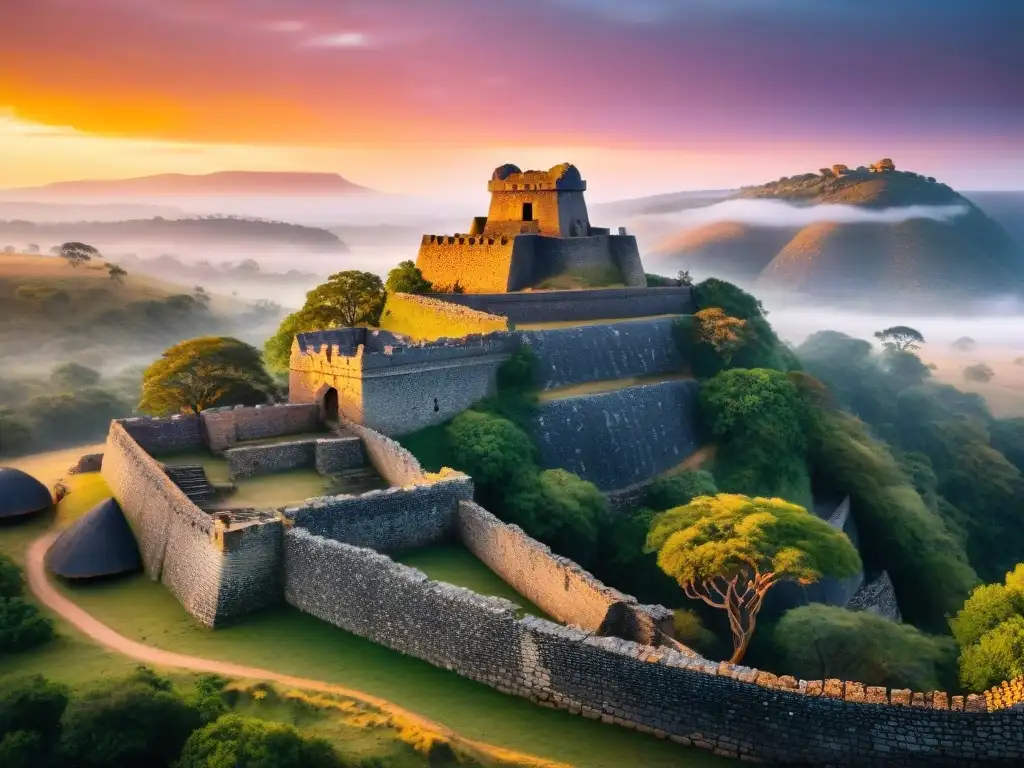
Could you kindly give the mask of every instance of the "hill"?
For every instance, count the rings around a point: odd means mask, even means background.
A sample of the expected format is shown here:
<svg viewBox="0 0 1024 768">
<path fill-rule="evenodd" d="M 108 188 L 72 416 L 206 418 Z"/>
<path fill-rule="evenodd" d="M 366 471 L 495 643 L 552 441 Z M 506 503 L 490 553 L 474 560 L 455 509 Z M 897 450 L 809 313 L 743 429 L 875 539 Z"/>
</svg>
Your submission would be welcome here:
<svg viewBox="0 0 1024 768">
<path fill-rule="evenodd" d="M 915 173 L 894 170 L 876 173 L 860 168 L 843 174 L 804 174 L 738 190 L 731 201 L 771 201 L 775 208 L 753 209 L 748 221 L 720 220 L 685 228 L 662 240 L 652 256 L 661 271 L 689 269 L 698 277 L 714 274 L 769 288 L 818 297 L 872 299 L 895 295 L 929 299 L 974 298 L 1024 292 L 1024 249 L 1003 226 L 968 199 L 946 185 Z M 844 206 L 830 212 L 826 206 Z"/>
<path fill-rule="evenodd" d="M 47 185 L 6 190 L 5 197 L 18 196 L 37 198 L 118 198 L 241 195 L 250 196 L 301 196 L 374 194 L 373 190 L 353 183 L 338 174 L 328 173 L 235 171 L 223 171 L 204 175 L 164 174 L 125 179 L 103 180 L 83 180 L 51 183 Z"/>
<path fill-rule="evenodd" d="M 260 329 L 261 312 L 233 298 L 210 296 L 209 300 L 193 295 L 193 288 L 130 272 L 120 283 L 110 278 L 105 265 L 91 263 L 75 268 L 59 257 L 0 253 L 0 359 L 7 361 L 2 374 L 14 373 L 14 367 L 30 369 L 36 367 L 51 368 L 55 364 L 72 360 L 98 368 L 151 360 L 170 344 L 192 336 L 238 332 L 260 341 L 267 329 Z"/>
<path fill-rule="evenodd" d="M 346 244 L 328 230 L 282 222 L 233 217 L 213 216 L 175 219 L 159 217 L 112 222 L 36 223 L 27 221 L 0 221 L 0 243 L 37 243 L 45 248 L 70 240 L 86 242 L 101 248 L 120 248 L 130 243 L 138 247 L 173 243 L 175 247 L 203 246 L 250 245 L 266 249 L 283 246 L 292 246 L 314 251 L 344 253 L 349 251 Z"/>
</svg>

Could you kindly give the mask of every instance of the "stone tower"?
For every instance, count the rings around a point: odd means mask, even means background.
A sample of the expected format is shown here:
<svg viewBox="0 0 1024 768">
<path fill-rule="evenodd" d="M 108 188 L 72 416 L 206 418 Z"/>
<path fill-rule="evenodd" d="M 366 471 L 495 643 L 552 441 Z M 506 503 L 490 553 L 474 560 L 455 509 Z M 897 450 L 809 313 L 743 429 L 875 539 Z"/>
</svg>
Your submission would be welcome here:
<svg viewBox="0 0 1024 768">
<path fill-rule="evenodd" d="M 564 163 L 545 171 L 521 171 L 516 165 L 506 164 L 495 169 L 488 184 L 491 197 L 489 212 L 485 222 L 475 221 L 474 229 L 483 222 L 482 235 L 537 234 L 556 237 L 582 237 L 590 234 L 590 225 L 584 195 L 586 184 L 575 165 Z"/>
</svg>

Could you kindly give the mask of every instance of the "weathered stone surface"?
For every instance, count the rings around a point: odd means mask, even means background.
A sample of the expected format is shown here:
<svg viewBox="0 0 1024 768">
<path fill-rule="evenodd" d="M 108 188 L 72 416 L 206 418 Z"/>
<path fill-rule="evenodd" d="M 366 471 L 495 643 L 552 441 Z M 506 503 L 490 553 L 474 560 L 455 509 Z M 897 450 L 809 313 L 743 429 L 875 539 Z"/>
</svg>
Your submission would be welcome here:
<svg viewBox="0 0 1024 768">
<path fill-rule="evenodd" d="M 269 406 L 245 407 L 241 406 L 209 409 L 200 414 L 202 425 L 210 450 L 223 451 L 241 441 L 256 440 L 314 431 L 318 427 L 319 411 L 315 404 L 301 403 L 291 403 Z"/>
<path fill-rule="evenodd" d="M 541 466 L 548 468 L 564 468 L 595 484 L 602 490 L 621 488 L 646 480 L 679 464 L 698 447 L 696 427 L 696 401 L 699 385 L 694 381 L 671 381 L 662 383 L 637 386 L 606 393 L 566 398 L 545 403 L 540 407 L 535 424 L 535 433 L 539 448 Z"/>
<path fill-rule="evenodd" d="M 278 473 L 301 468 L 314 468 L 316 459 L 317 439 L 311 438 L 290 442 L 281 442 L 267 445 L 247 446 L 240 446 L 229 449 L 225 453 L 229 466 L 231 480 Z"/>
</svg>

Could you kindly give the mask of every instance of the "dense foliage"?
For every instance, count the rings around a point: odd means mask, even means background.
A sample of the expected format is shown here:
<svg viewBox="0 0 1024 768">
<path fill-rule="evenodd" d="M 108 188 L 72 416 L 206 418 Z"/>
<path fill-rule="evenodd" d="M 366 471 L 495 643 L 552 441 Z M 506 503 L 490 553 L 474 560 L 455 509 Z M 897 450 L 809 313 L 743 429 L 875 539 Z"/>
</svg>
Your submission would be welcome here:
<svg viewBox="0 0 1024 768">
<path fill-rule="evenodd" d="M 407 260 L 401 262 L 389 272 L 385 285 L 387 292 L 392 293 L 425 294 L 433 291 L 433 287 L 430 281 L 426 280 L 413 261 Z"/>
<path fill-rule="evenodd" d="M 254 405 L 266 403 L 274 393 L 274 383 L 264 368 L 259 350 L 234 338 L 226 337 L 202 337 L 181 342 L 166 350 L 161 357 L 147 368 L 143 377 L 142 395 L 138 408 L 143 412 L 161 416 L 179 413 L 197 413 L 212 407 L 228 405 Z"/>
<path fill-rule="evenodd" d="M 949 622 L 960 649 L 960 678 L 963 685 L 970 690 L 980 692 L 1001 682 L 1024 676 L 1024 562 L 1005 575 L 1004 582 L 980 586 L 973 591 L 961 610 Z"/>
<path fill-rule="evenodd" d="M 322 739 L 305 737 L 291 726 L 230 714 L 192 733 L 185 744 L 176 768 L 221 768 L 227 766 L 234 768 L 341 768 L 345 765 L 333 750 L 330 744 Z"/>
<path fill-rule="evenodd" d="M 752 638 L 765 595 L 778 581 L 789 580 L 804 584 L 814 583 L 824 576 L 840 578 L 854 574 L 862 567 L 856 550 L 846 535 L 801 507 L 778 499 L 754 498 L 731 494 L 698 497 L 686 505 L 662 512 L 653 519 L 647 541 L 647 550 L 657 552 L 657 565 L 681 586 L 688 597 L 727 612 L 733 639 L 732 663 L 741 661 Z"/>
<path fill-rule="evenodd" d="M 331 329 L 339 327 L 377 326 L 388 294 L 379 276 L 372 273 L 355 270 L 348 270 L 331 275 L 327 281 L 308 292 L 303 307 L 283 320 L 277 332 L 267 340 L 264 350 L 267 364 L 273 370 L 287 370 L 291 347 L 296 333 Z"/>
<path fill-rule="evenodd" d="M 6 555 L 0 555 L 0 655 L 18 652 L 30 649 L 45 643 L 54 637 L 53 622 L 33 604 L 23 598 L 24 582 L 21 571 Z"/>
<path fill-rule="evenodd" d="M 929 636 L 910 625 L 892 621 L 868 611 L 855 612 L 828 605 L 812 604 L 789 610 L 774 627 L 774 641 L 777 651 L 777 670 L 800 678 L 818 680 L 831 679 L 869 681 L 873 684 L 894 688 L 909 688 L 916 691 L 949 689 L 948 671 L 952 668 L 956 650 L 949 638 Z"/>
</svg>

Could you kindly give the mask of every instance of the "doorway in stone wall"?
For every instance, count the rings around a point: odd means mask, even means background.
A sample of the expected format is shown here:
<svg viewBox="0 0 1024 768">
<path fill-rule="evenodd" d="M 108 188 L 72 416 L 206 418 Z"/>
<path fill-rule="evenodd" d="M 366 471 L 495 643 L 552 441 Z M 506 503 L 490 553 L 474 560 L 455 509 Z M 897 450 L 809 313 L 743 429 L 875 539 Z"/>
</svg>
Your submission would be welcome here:
<svg viewBox="0 0 1024 768">
<path fill-rule="evenodd" d="M 527 221 L 525 222 L 533 221 L 533 208 L 532 203 L 523 203 L 522 210 L 522 221 Z"/>
<path fill-rule="evenodd" d="M 329 388 L 324 394 L 323 403 L 323 417 L 324 421 L 337 423 L 339 419 L 339 401 L 337 389 Z"/>
</svg>

